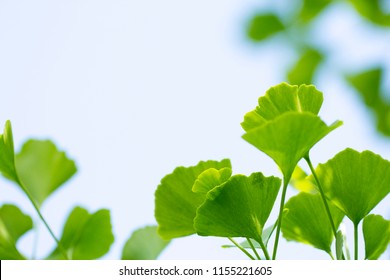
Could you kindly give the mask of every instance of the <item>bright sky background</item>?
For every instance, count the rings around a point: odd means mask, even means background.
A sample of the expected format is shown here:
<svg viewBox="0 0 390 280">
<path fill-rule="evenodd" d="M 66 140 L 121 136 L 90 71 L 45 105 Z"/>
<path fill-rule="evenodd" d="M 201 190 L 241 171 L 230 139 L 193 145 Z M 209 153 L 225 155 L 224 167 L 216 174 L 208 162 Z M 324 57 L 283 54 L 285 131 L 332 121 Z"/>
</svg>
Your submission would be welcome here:
<svg viewBox="0 0 390 280">
<path fill-rule="evenodd" d="M 273 162 L 242 139 L 243 131 L 240 126 L 244 114 L 256 106 L 258 98 L 271 86 L 283 81 L 282 70 L 294 61 L 294 57 L 279 37 L 260 47 L 247 42 L 244 35 L 245 23 L 254 12 L 272 1 L 239 0 L 189 1 L 171 0 L 49 1 L 0 1 L 0 122 L 12 121 L 17 151 L 28 138 L 51 139 L 72 158 L 76 161 L 79 170 L 76 176 L 47 200 L 42 209 L 45 216 L 59 237 L 66 217 L 74 206 L 79 205 L 93 211 L 103 208 L 110 208 L 116 241 L 106 259 L 119 259 L 122 246 L 133 230 L 148 224 L 154 224 L 154 192 L 161 178 L 180 165 L 195 165 L 199 160 L 231 158 L 235 173 L 249 174 L 259 170 L 268 175 L 280 173 Z M 328 124 L 339 118 L 345 124 L 317 145 L 312 152 L 313 162 L 324 162 L 335 154 L 348 146 L 360 150 L 369 149 L 390 160 L 390 140 L 376 135 L 367 113 L 357 97 L 341 80 L 342 70 L 358 71 L 367 65 L 367 61 L 390 63 L 389 49 L 390 35 L 384 31 L 377 31 L 366 25 L 344 4 L 328 11 L 321 19 L 325 23 L 326 29 L 316 29 L 313 33 L 319 43 L 326 42 L 329 49 L 334 54 L 327 63 L 334 70 L 328 75 L 324 69 L 317 83 L 317 88 L 324 92 L 325 100 L 321 115 Z M 210 259 L 245 258 L 239 251 L 219 248 L 228 240 L 193 236 L 175 240 L 163 254 L 161 259 Z M 311 247 L 283 241 L 279 248 L 279 257 L 285 259 L 328 258 L 325 254 Z M 16 187 L 4 180 L 0 180 L 1 193 L 0 203 L 12 202 L 35 217 L 34 211 L 27 200 Z M 38 256 L 43 257 L 55 245 L 41 224 Z M 19 245 L 27 256 L 31 254 L 33 237 L 30 233 Z M 375 212 L 390 218 L 390 204 L 388 198 Z M 287 1 L 274 1 L 274 7 Z"/>
</svg>

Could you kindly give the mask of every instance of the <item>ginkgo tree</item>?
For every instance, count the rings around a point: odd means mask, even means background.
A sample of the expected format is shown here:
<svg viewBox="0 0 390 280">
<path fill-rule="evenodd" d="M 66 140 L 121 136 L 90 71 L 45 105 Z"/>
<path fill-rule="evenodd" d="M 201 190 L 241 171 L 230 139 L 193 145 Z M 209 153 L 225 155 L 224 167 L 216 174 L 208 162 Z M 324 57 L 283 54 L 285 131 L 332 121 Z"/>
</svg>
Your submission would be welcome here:
<svg viewBox="0 0 390 280">
<path fill-rule="evenodd" d="M 354 259 L 359 259 L 359 232 L 358 227 L 361 222 L 365 247 L 365 259 L 377 259 L 388 247 L 390 240 L 390 221 L 379 215 L 370 214 L 376 205 L 390 193 L 390 162 L 369 151 L 359 152 L 349 148 L 339 153 L 327 162 L 314 168 L 310 156 L 310 150 L 322 139 L 343 123 L 338 120 L 328 126 L 318 115 L 323 102 L 323 94 L 312 85 L 292 86 L 284 82 L 269 89 L 264 96 L 259 98 L 257 107 L 246 114 L 241 124 L 245 132 L 242 138 L 270 157 L 281 169 L 282 179 L 272 176 L 268 177 L 259 172 L 248 175 L 233 174 L 230 160 L 226 159 L 219 161 L 201 161 L 196 166 L 186 167 L 179 167 L 163 178 L 155 193 L 155 216 L 158 223 L 158 232 L 164 238 L 168 239 L 192 235 L 226 237 L 234 244 L 226 247 L 236 247 L 252 259 L 276 259 L 281 231 L 286 239 L 308 244 L 327 253 L 333 259 L 350 259 L 348 240 L 339 225 L 347 218 L 354 224 L 354 235 L 353 239 Z M 290 184 L 301 192 L 286 201 L 286 191 Z M 280 196 L 277 219 L 273 221 L 267 221 L 277 201 Z M 312 174 L 307 175 L 297 164 L 301 159 L 305 160 Z M 233 239 L 238 237 L 247 239 L 240 243 Z M 274 234 L 274 240 L 272 249 L 268 244 Z"/>
</svg>

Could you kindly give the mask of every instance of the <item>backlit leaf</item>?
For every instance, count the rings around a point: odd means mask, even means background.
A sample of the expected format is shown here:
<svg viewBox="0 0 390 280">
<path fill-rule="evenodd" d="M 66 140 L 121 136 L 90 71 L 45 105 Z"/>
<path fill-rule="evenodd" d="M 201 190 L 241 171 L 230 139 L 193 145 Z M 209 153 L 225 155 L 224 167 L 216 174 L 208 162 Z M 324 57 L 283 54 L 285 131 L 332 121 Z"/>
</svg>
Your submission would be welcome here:
<svg viewBox="0 0 390 280">
<path fill-rule="evenodd" d="M 339 153 L 333 158 L 324 164 L 320 164 L 317 168 L 317 173 L 326 195 L 335 205 L 345 213 L 354 224 L 358 224 L 377 204 L 389 194 L 390 190 L 390 162 L 384 159 L 370 151 L 365 151 L 360 153 L 352 149 L 348 148 Z"/>
<path fill-rule="evenodd" d="M 90 260 L 99 258 L 106 254 L 109 250 L 111 245 L 114 241 L 114 237 L 112 233 L 112 229 L 110 217 L 110 211 L 103 209 L 91 214 L 86 209 L 79 207 L 75 207 L 69 216 L 64 227 L 60 242 L 62 246 L 66 251 L 70 259 L 77 260 Z M 57 247 L 47 259 L 63 259 L 63 256 Z"/>
<path fill-rule="evenodd" d="M 365 244 L 366 259 L 375 260 L 379 258 L 383 252 L 385 252 L 387 248 L 390 243 L 390 221 L 386 220 L 380 215 L 375 215 L 371 214 L 364 218 L 363 223 L 363 232 Z"/>
<path fill-rule="evenodd" d="M 15 163 L 14 147 L 12 129 L 10 121 L 7 121 L 5 125 L 3 134 L 0 134 L 0 171 L 2 175 L 11 180 L 17 183 L 18 181 L 18 177 L 16 172 Z"/>
<path fill-rule="evenodd" d="M 315 180 L 310 176 L 297 165 L 294 170 L 290 181 L 289 184 L 297 190 L 299 191 L 313 194 L 318 193 Z"/>
<path fill-rule="evenodd" d="M 203 193 L 205 194 L 215 187 L 225 182 L 230 178 L 232 174 L 232 170 L 229 168 L 223 168 L 218 170 L 214 168 L 210 168 L 201 173 L 196 180 L 193 186 L 192 191 L 196 193 Z"/>
<path fill-rule="evenodd" d="M 187 167 L 178 167 L 170 174 L 163 178 L 155 193 L 155 216 L 158 223 L 158 233 L 165 239 L 169 239 L 194 234 L 195 232 L 193 225 L 193 221 L 195 217 L 197 208 L 202 204 L 205 198 L 205 193 L 196 193 L 192 191 L 193 186 L 199 175 L 208 169 L 213 168 L 218 170 L 224 168 L 231 168 L 230 162 L 227 158 L 219 162 L 217 161 L 200 161 L 197 166 Z"/>
<path fill-rule="evenodd" d="M 55 145 L 51 141 L 29 140 L 23 146 L 20 152 L 16 156 L 16 166 L 19 177 L 25 187 L 30 193 L 37 203 L 41 205 L 47 197 L 51 194 L 76 173 L 77 170 L 74 161 L 68 158 L 65 152 L 59 151 Z"/>
<path fill-rule="evenodd" d="M 261 41 L 283 30 L 284 30 L 284 26 L 280 20 L 279 17 L 274 14 L 259 14 L 252 18 L 248 27 L 247 33 L 249 38 L 256 42 Z"/>
<path fill-rule="evenodd" d="M 306 156 L 311 148 L 324 137 L 333 130 L 342 124 L 339 120 L 328 127 L 319 117 L 311 113 L 288 112 L 283 114 L 279 117 L 272 121 L 267 122 L 265 125 L 250 130 L 242 137 L 247 141 L 254 146 L 265 153 L 273 159 L 282 171 L 286 181 L 289 181 L 297 163 L 302 157 Z"/>
<path fill-rule="evenodd" d="M 171 241 L 163 240 L 157 233 L 157 226 L 146 226 L 148 227 L 141 228 L 133 232 L 131 236 L 127 241 L 122 251 L 122 260 L 153 260 L 157 259 L 160 254 Z"/>
<path fill-rule="evenodd" d="M 303 84 L 310 84 L 313 82 L 313 78 L 316 70 L 322 60 L 322 54 L 318 50 L 312 49 L 307 49 L 301 56 L 294 66 L 289 70 L 287 75 L 288 81 L 292 84 L 298 85 Z"/>
<path fill-rule="evenodd" d="M 19 208 L 13 205 L 5 204 L 0 209 L 0 260 L 21 260 L 26 258 L 18 251 L 16 245 L 18 240 L 22 236 L 28 231 L 32 229 L 33 225 L 32 219 L 27 215 L 23 213 Z"/>
<path fill-rule="evenodd" d="M 282 227 L 283 236 L 288 240 L 292 240 L 311 245 L 330 254 L 331 252 L 331 245 L 334 237 L 331 225 L 328 218 L 325 207 L 320 194 L 315 194 L 301 193 L 291 198 L 285 205 L 285 208 L 289 210 L 283 220 Z M 338 208 L 331 204 L 329 204 L 330 211 L 336 228 L 340 225 L 344 215 Z"/>
<path fill-rule="evenodd" d="M 199 208 L 194 222 L 194 226 L 198 234 L 202 236 L 241 237 L 246 237 L 251 238 L 260 242 L 264 226 L 272 209 L 280 187 L 281 179 L 274 177 L 265 177 L 260 173 L 254 173 L 248 177 L 241 175 L 236 175 L 232 177 L 225 183 L 215 188 L 208 193 L 205 201 Z"/>
</svg>

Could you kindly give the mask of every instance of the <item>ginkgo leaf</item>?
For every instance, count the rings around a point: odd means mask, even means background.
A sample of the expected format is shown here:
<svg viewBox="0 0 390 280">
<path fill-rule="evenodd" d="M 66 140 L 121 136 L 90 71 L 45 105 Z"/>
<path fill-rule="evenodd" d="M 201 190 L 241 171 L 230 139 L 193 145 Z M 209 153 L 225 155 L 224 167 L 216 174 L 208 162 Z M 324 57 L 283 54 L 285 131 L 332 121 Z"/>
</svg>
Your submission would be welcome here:
<svg viewBox="0 0 390 280">
<path fill-rule="evenodd" d="M 390 243 L 390 221 L 385 219 L 379 215 L 374 215 L 372 214 L 365 217 L 363 221 L 363 232 L 365 244 L 365 259 L 375 260 L 378 259 L 387 248 Z"/>
<path fill-rule="evenodd" d="M 288 81 L 292 84 L 298 85 L 303 84 L 310 84 L 313 82 L 313 78 L 317 69 L 323 58 L 322 54 L 317 50 L 313 49 L 309 49 L 304 52 L 292 68 L 288 71 L 287 78 L 288 76 Z"/>
<path fill-rule="evenodd" d="M 265 95 L 259 98 L 257 108 L 244 116 L 244 120 L 241 124 L 246 132 L 263 125 L 267 122 L 273 120 L 287 112 L 309 112 L 316 115 L 319 112 L 323 102 L 323 94 L 312 85 L 290 85 L 286 83 L 282 83 L 268 89 Z"/>
<path fill-rule="evenodd" d="M 301 168 L 297 165 L 294 170 L 290 181 L 289 184 L 297 190 L 301 192 L 304 192 L 314 194 L 318 193 L 316 183 L 312 176 L 310 176 Z"/>
<path fill-rule="evenodd" d="M 196 232 L 193 227 L 193 222 L 197 209 L 203 202 L 205 198 L 205 193 L 196 193 L 192 191 L 193 186 L 199 175 L 208 169 L 213 168 L 218 170 L 224 168 L 231 168 L 230 160 L 226 159 L 219 161 L 200 161 L 197 166 L 187 167 L 178 167 L 170 174 L 163 178 L 155 193 L 155 217 L 158 223 L 158 233 L 165 239 L 169 239 L 193 234 Z"/>
<path fill-rule="evenodd" d="M 15 160 L 14 147 L 12 129 L 10 121 L 6 121 L 3 134 L 0 134 L 0 171 L 2 175 L 18 184 L 19 180 L 16 171 L 15 164 Z"/>
<path fill-rule="evenodd" d="M 298 195 L 291 197 L 284 207 L 289 210 L 288 211 L 283 220 L 282 227 L 283 236 L 288 240 L 292 240 L 311 245 L 330 254 L 331 252 L 331 245 L 334 237 L 331 224 L 330 224 L 328 216 L 320 194 L 299 193 Z M 344 215 L 338 208 L 331 204 L 328 205 L 332 216 L 335 227 L 338 228 L 344 216 Z"/>
<path fill-rule="evenodd" d="M 124 260 L 154 260 L 158 258 L 158 257 L 170 242 L 169 240 L 165 240 L 160 237 L 157 232 L 157 226 L 148 226 L 135 230 L 124 246 L 121 259 Z"/>
<path fill-rule="evenodd" d="M 265 125 L 250 130 L 242 136 L 248 142 L 272 158 L 282 171 L 286 181 L 289 181 L 297 163 L 302 157 L 306 156 L 311 148 L 324 137 L 333 130 L 342 124 L 339 120 L 328 127 L 318 116 L 310 113 L 287 112 L 272 121 L 268 121 Z"/>
<path fill-rule="evenodd" d="M 381 5 L 381 0 L 369 0 L 371 1 L 363 0 L 349 0 L 360 14 L 367 19 L 376 24 L 384 26 L 390 26 L 390 14 L 385 12 L 382 8 Z"/>
<path fill-rule="evenodd" d="M 263 228 L 262 237 L 263 244 L 264 244 L 266 248 L 271 237 L 277 226 L 277 222 L 272 225 L 264 229 Z M 248 241 L 246 240 L 240 243 L 240 244 L 242 247 L 247 249 L 247 248 L 251 249 L 252 248 Z M 252 239 L 251 241 L 254 247 L 257 248 L 262 249 L 261 245 L 255 240 Z M 230 245 L 224 245 L 221 247 L 226 248 L 237 248 L 237 246 L 229 244 Z"/>
<path fill-rule="evenodd" d="M 232 174 L 232 170 L 229 168 L 223 168 L 218 170 L 214 168 L 210 168 L 201 173 L 196 180 L 193 186 L 192 191 L 196 193 L 203 193 L 205 194 L 215 187 L 225 182 L 230 178 Z"/>
<path fill-rule="evenodd" d="M 27 232 L 32 229 L 33 225 L 32 219 L 27 215 L 22 212 L 18 207 L 8 204 L 4 204 L 0 209 L 0 260 L 21 260 L 26 258 L 17 250 L 16 245 L 20 237 L 24 235 Z"/>
<path fill-rule="evenodd" d="M 390 193 L 390 162 L 384 159 L 370 151 L 365 151 L 361 153 L 349 148 L 348 148 L 339 153 L 333 158 L 324 164 L 320 164 L 317 168 L 317 175 L 322 185 L 326 196 L 347 215 L 350 220 L 356 225 L 384 198 Z"/>
<path fill-rule="evenodd" d="M 261 14 L 254 16 L 251 20 L 247 30 L 248 37 L 254 41 L 257 42 L 264 40 L 273 35 L 283 30 L 284 30 L 284 26 L 278 16 L 274 14 Z"/>
<path fill-rule="evenodd" d="M 112 229 L 110 216 L 110 212 L 105 209 L 98 210 L 97 212 L 91 214 L 86 209 L 79 207 L 75 207 L 69 216 L 65 224 L 60 241 L 62 247 L 67 253 L 69 258 L 75 260 L 90 260 L 99 258 L 106 254 L 109 251 L 110 247 L 114 241 L 114 237 L 112 233 Z M 56 248 L 47 259 L 63 259 L 63 256 L 58 248 Z"/>
<path fill-rule="evenodd" d="M 241 175 L 236 175 L 232 177 L 225 183 L 215 188 L 208 193 L 205 201 L 198 209 L 194 222 L 194 226 L 198 234 L 202 236 L 241 237 L 251 238 L 261 243 L 263 229 L 272 209 L 281 184 L 281 179 L 274 177 L 266 177 L 260 173 L 254 173 L 248 177 Z"/>
<path fill-rule="evenodd" d="M 23 146 L 20 152 L 16 156 L 16 167 L 20 179 L 35 201 L 40 205 L 44 202 L 45 199 L 75 174 L 77 170 L 76 166 L 73 160 L 69 159 L 64 151 L 59 151 L 55 145 L 51 141 L 29 140 Z"/>
</svg>

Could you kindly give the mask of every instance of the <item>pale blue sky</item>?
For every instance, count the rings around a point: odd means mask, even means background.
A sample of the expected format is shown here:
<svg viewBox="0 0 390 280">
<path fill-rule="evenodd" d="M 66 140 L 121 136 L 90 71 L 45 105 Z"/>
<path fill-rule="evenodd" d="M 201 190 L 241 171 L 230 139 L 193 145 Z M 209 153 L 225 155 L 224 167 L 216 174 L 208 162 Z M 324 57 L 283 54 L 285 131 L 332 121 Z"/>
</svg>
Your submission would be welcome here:
<svg viewBox="0 0 390 280">
<path fill-rule="evenodd" d="M 243 34 L 245 22 L 254 11 L 272 1 L 237 0 L 195 1 L 166 0 L 130 1 L 121 0 L 101 1 L 0 1 L 0 94 L 1 98 L 0 121 L 12 120 L 16 148 L 29 138 L 52 139 L 76 161 L 79 171 L 75 177 L 44 204 L 43 213 L 59 236 L 65 218 L 75 205 L 81 205 L 92 211 L 102 208 L 110 208 L 116 241 L 106 258 L 119 259 L 121 247 L 132 231 L 141 226 L 154 223 L 154 192 L 161 178 L 179 165 L 194 165 L 200 160 L 231 158 L 234 172 L 246 174 L 260 170 L 269 175 L 279 173 L 273 162 L 241 139 L 242 131 L 240 124 L 245 113 L 256 106 L 257 99 L 269 87 L 284 80 L 281 71 L 295 59 L 278 37 L 261 47 L 248 43 Z M 320 42 L 331 42 L 329 48 L 334 54 L 327 63 L 335 69 L 330 75 L 321 75 L 316 86 L 326 94 L 321 116 L 329 123 L 337 119 L 344 120 L 344 125 L 315 147 L 312 153 L 314 163 L 325 161 L 349 145 L 358 150 L 370 149 L 390 159 L 390 140 L 377 136 L 357 97 L 341 80 L 339 75 L 346 65 L 352 65 L 350 70 L 358 70 L 372 60 L 377 63 L 385 60 L 390 66 L 390 56 L 385 54 L 390 42 L 388 33 L 375 31 L 361 22 L 347 6 L 341 5 L 322 16 L 326 29 L 315 29 L 313 34 Z M 240 252 L 221 249 L 219 245 L 227 243 L 222 239 L 190 237 L 175 240 L 161 257 L 167 259 L 207 259 L 244 258 Z M 307 246 L 282 242 L 279 253 L 281 258 L 327 258 L 324 254 Z M 16 188 L 4 180 L 0 180 L 1 191 L 0 202 L 14 202 L 27 212 L 33 213 L 31 205 Z M 38 256 L 43 256 L 54 246 L 45 229 L 41 226 Z M 28 256 L 31 251 L 31 235 L 23 239 L 20 245 Z M 389 199 L 375 212 L 390 217 Z M 280 0 L 275 5 L 286 4 Z"/>
</svg>

